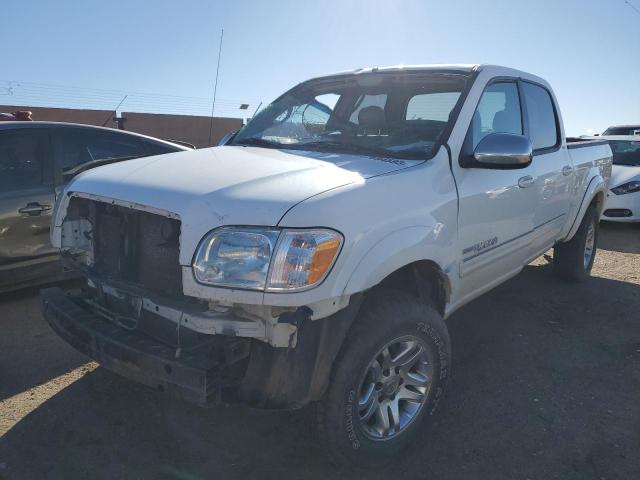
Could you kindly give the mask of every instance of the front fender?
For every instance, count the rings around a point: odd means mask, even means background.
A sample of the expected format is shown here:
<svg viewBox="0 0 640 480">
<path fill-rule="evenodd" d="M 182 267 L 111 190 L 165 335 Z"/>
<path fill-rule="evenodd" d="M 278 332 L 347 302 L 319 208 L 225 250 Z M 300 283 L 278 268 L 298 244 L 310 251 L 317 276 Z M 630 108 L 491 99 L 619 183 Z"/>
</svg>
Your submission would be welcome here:
<svg viewBox="0 0 640 480">
<path fill-rule="evenodd" d="M 564 242 L 571 240 L 577 231 L 588 208 L 592 202 L 598 195 L 602 195 L 602 200 L 597 202 L 598 213 L 598 218 L 600 217 L 604 204 L 604 200 L 606 197 L 607 183 L 601 175 L 595 175 L 589 182 L 577 213 L 566 236 L 561 240 Z"/>
<path fill-rule="evenodd" d="M 443 231 L 447 228 L 441 223 L 437 223 L 433 226 L 412 226 L 394 232 L 383 238 L 368 251 L 357 264 L 345 287 L 343 294 L 351 294 L 363 291 L 377 285 L 390 274 L 406 265 L 422 260 L 429 260 L 435 262 L 444 272 L 447 261 L 446 255 L 452 251 L 451 246 L 447 246 L 443 239 L 450 237 Z"/>
</svg>

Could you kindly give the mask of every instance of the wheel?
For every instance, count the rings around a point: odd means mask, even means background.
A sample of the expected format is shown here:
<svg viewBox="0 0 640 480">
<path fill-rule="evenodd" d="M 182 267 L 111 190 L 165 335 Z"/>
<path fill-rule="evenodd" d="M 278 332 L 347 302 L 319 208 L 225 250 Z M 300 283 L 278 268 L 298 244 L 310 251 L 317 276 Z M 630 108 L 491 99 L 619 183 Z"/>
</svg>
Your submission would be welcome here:
<svg viewBox="0 0 640 480">
<path fill-rule="evenodd" d="M 575 235 L 570 241 L 557 244 L 554 248 L 554 270 L 558 276 L 568 281 L 579 282 L 586 280 L 590 275 L 596 255 L 598 231 L 598 215 L 595 206 L 590 206 L 587 210 L 581 223 Z"/>
<path fill-rule="evenodd" d="M 330 458 L 336 465 L 364 467 L 382 464 L 406 450 L 422 425 L 425 416 L 433 414 L 443 393 L 450 369 L 450 339 L 443 319 L 436 311 L 416 298 L 397 291 L 380 289 L 371 293 L 365 301 L 336 361 L 328 390 L 318 406 L 319 429 Z"/>
</svg>

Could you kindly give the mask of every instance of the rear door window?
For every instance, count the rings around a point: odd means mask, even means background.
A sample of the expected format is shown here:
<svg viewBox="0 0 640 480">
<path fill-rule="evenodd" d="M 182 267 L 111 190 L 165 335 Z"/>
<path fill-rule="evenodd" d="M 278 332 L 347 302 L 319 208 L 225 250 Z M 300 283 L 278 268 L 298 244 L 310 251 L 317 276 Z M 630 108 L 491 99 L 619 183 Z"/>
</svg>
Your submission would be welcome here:
<svg viewBox="0 0 640 480">
<path fill-rule="evenodd" d="M 522 87 L 523 94 L 526 105 L 527 114 L 529 126 L 529 133 L 534 151 L 537 150 L 555 147 L 559 144 L 558 125 L 552 100 L 548 91 L 539 85 L 523 82 Z"/>
<path fill-rule="evenodd" d="M 83 164 L 97 160 L 137 157 L 147 155 L 143 144 L 137 138 L 124 134 L 114 132 L 75 128 L 59 130 L 54 136 L 55 148 L 57 163 L 62 172 L 67 172 Z"/>
<path fill-rule="evenodd" d="M 43 163 L 44 151 L 43 138 L 39 131 L 34 129 L 24 129 L 24 130 L 0 132 L 0 193 L 36 187 L 43 185 Z"/>
</svg>

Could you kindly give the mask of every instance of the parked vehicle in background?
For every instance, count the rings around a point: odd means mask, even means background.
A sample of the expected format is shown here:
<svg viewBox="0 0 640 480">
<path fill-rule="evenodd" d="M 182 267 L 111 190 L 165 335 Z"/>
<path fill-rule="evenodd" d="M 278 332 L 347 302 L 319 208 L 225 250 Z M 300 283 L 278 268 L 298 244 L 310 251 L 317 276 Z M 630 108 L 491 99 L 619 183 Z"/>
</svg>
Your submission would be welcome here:
<svg viewBox="0 0 640 480">
<path fill-rule="evenodd" d="M 52 210 L 57 194 L 71 177 L 87 169 L 106 163 L 111 163 L 127 159 L 187 150 L 181 146 L 141 135 L 105 128 L 82 125 L 50 122 L 2 122 L 0 126 L 0 292 L 16 289 L 28 285 L 54 280 L 64 276 L 59 259 L 59 251 L 49 243 L 49 230 Z"/>
<path fill-rule="evenodd" d="M 640 222 L 640 136 L 602 136 L 597 138 L 608 140 L 613 156 L 613 164 L 610 185 L 603 213 L 602 220 L 618 222 Z"/>
<path fill-rule="evenodd" d="M 123 376 L 198 403 L 239 402 L 263 408 L 295 408 L 317 401 L 321 436 L 334 462 L 367 466 L 379 464 L 404 451 L 441 400 L 451 367 L 451 348 L 445 318 L 466 303 L 517 274 L 528 263 L 554 246 L 554 271 L 565 280 L 580 281 L 589 277 L 596 253 L 598 224 L 610 178 L 612 152 L 606 142 L 565 140 L 560 112 L 550 86 L 540 77 L 504 67 L 451 65 L 364 69 L 309 80 L 293 88 L 263 110 L 222 146 L 171 155 L 107 166 L 74 178 L 58 201 L 52 225 L 52 243 L 61 249 L 65 264 L 87 277 L 87 289 L 69 294 L 60 289 L 43 290 L 43 314 L 54 330 L 73 346 Z"/>
<path fill-rule="evenodd" d="M 180 140 L 172 139 L 167 139 L 168 142 L 174 143 L 184 147 L 186 147 L 186 149 L 190 149 L 193 150 L 197 148 L 194 144 Z"/>
<path fill-rule="evenodd" d="M 635 125 L 628 125 L 612 126 L 607 128 L 600 136 L 636 136 L 640 135 L 640 123 Z"/>
<path fill-rule="evenodd" d="M 32 111 L 17 111 L 12 113 L 0 113 L 0 122 L 13 121 L 32 121 Z"/>
</svg>

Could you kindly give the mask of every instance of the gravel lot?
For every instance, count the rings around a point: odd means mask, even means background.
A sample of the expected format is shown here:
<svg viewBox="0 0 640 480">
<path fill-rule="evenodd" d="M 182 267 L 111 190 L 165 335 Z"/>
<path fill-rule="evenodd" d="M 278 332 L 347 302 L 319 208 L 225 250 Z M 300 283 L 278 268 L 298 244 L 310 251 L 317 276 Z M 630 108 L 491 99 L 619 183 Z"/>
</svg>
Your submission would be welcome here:
<svg viewBox="0 0 640 480">
<path fill-rule="evenodd" d="M 546 260 L 539 259 L 516 278 L 458 311 L 449 321 L 453 347 L 453 374 L 446 397 L 426 434 L 410 453 L 387 470 L 370 473 L 366 478 L 491 479 L 640 479 L 640 227 L 603 225 L 593 279 L 576 287 L 556 281 Z M 338 471 L 328 464 L 317 442 L 313 407 L 294 412 L 264 412 L 235 407 L 202 410 L 126 381 L 96 366 L 56 337 L 41 318 L 36 290 L 0 296 L 0 479 L 150 478 L 185 479 L 223 478 L 300 479 L 357 478 L 353 473 Z"/>
</svg>

